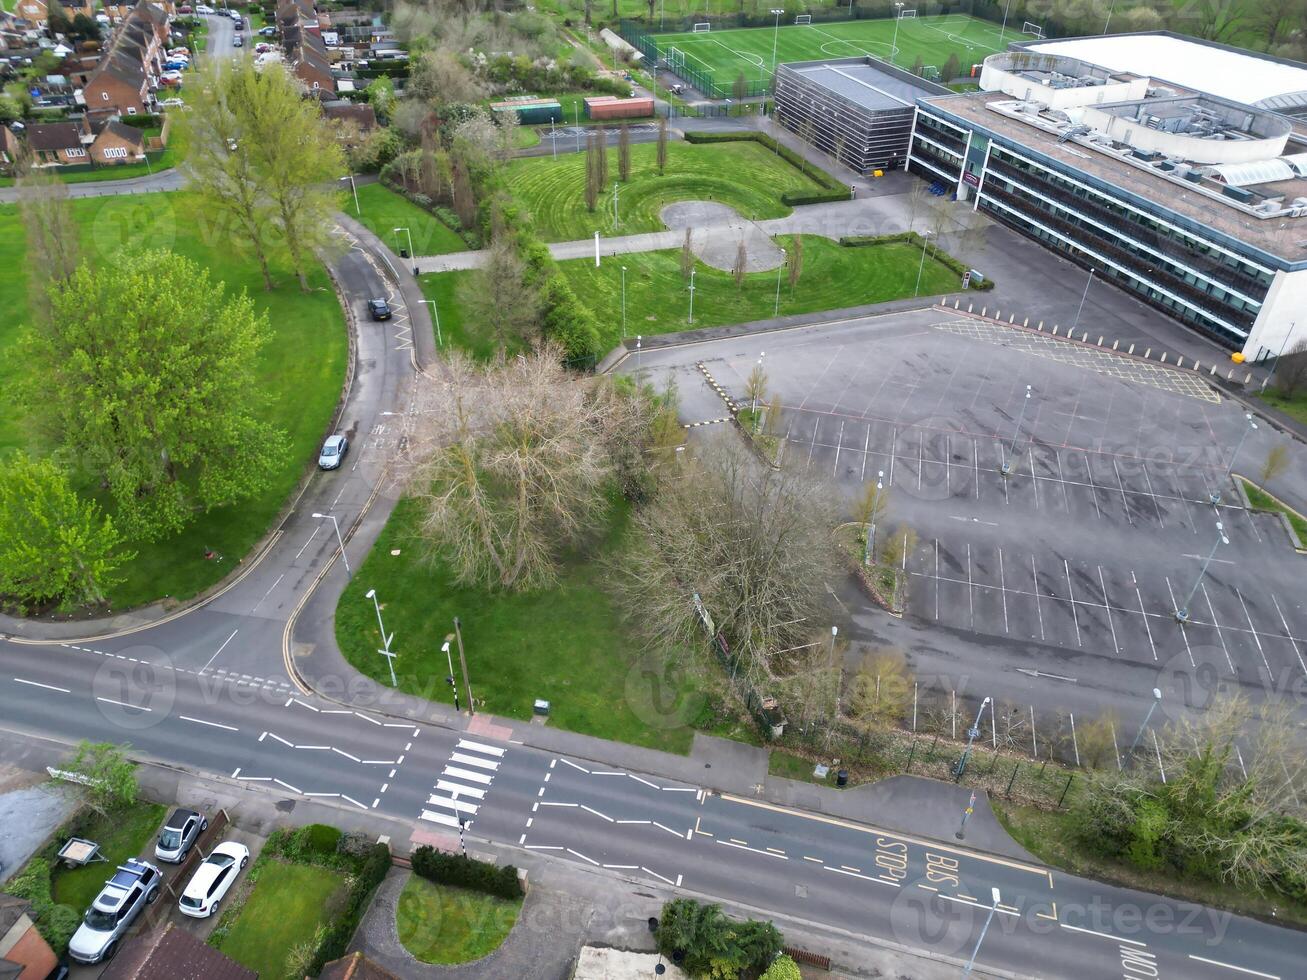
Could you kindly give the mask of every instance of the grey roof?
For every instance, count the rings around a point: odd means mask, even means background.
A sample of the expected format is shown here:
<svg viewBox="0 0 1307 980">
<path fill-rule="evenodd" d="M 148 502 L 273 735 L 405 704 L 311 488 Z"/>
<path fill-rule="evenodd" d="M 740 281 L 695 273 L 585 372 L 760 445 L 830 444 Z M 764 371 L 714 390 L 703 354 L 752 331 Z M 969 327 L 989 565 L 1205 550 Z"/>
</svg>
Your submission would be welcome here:
<svg viewBox="0 0 1307 980">
<path fill-rule="evenodd" d="M 904 79 L 899 71 L 892 75 L 866 62 L 840 60 L 821 63 L 800 63 L 787 66 L 797 73 L 866 109 L 890 109 L 914 106 L 917 99 L 939 93 L 938 87 Z"/>
</svg>

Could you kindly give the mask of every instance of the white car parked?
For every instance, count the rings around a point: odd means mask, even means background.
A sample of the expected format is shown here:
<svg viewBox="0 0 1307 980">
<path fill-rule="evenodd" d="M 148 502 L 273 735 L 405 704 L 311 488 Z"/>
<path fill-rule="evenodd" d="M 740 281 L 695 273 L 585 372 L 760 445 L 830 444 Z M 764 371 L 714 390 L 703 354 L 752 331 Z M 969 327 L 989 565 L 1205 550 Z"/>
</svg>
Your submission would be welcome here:
<svg viewBox="0 0 1307 980">
<path fill-rule="evenodd" d="M 208 5 L 200 4 L 195 9 L 195 13 L 202 15 L 209 15 L 214 13 L 214 8 Z"/>
<path fill-rule="evenodd" d="M 240 872 L 248 864 L 250 853 L 244 845 L 231 841 L 226 841 L 216 846 L 195 872 L 184 890 L 179 902 L 179 910 L 190 917 L 203 918 L 217 914 L 221 901 L 233 885 Z"/>
</svg>

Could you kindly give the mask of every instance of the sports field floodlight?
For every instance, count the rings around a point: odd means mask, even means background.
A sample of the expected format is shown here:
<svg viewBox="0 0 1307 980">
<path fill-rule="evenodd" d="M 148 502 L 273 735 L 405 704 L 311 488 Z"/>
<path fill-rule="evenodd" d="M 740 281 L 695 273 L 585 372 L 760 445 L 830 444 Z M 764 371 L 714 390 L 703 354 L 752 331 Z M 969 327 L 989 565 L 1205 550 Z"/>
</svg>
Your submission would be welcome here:
<svg viewBox="0 0 1307 980">
<path fill-rule="evenodd" d="M 769 11 L 775 16 L 773 46 L 772 69 L 773 76 L 776 68 L 779 16 L 785 12 L 783 8 L 773 8 Z"/>
<path fill-rule="evenodd" d="M 1210 502 L 1215 507 L 1220 505 L 1222 498 L 1222 487 L 1227 485 L 1231 482 L 1233 468 L 1245 440 L 1249 433 L 1258 428 L 1252 413 L 1245 413 L 1246 424 L 1237 442 L 1226 469 L 1221 483 L 1209 495 Z"/>
<path fill-rule="evenodd" d="M 892 65 L 895 64 L 897 49 L 897 35 L 900 17 L 899 16 L 906 3 L 900 1 L 893 4 L 895 13 L 894 16 L 894 32 L 890 55 L 890 61 Z M 852 0 L 850 0 L 850 10 L 852 13 Z"/>
<path fill-rule="evenodd" d="M 926 251 L 927 240 L 933 233 L 928 230 L 921 233 L 922 241 L 922 247 L 921 258 L 919 264 L 919 270 L 914 291 L 914 296 L 919 295 L 921 280 L 924 267 L 924 262 Z M 901 6 L 900 3 L 895 6 Z"/>
<path fill-rule="evenodd" d="M 1182 624 L 1188 622 L 1190 617 L 1189 607 L 1206 574 L 1208 568 L 1213 559 L 1218 548 L 1223 544 L 1229 545 L 1229 540 L 1224 531 L 1222 523 L 1218 521 L 1215 526 L 1217 536 L 1210 551 L 1204 561 L 1197 577 L 1182 606 L 1176 609 L 1174 614 L 1177 621 Z"/>
</svg>

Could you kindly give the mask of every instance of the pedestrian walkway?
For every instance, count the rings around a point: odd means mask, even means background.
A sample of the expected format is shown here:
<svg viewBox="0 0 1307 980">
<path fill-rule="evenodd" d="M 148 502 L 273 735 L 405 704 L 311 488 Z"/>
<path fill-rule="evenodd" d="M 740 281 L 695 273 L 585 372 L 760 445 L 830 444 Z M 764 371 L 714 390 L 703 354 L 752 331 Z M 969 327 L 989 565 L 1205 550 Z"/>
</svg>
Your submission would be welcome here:
<svg viewBox="0 0 1307 980">
<path fill-rule="evenodd" d="M 420 815 L 421 820 L 463 831 L 475 819 L 505 756 L 506 749 L 467 739 L 459 739 L 426 803 L 434 809 L 423 809 Z"/>
</svg>

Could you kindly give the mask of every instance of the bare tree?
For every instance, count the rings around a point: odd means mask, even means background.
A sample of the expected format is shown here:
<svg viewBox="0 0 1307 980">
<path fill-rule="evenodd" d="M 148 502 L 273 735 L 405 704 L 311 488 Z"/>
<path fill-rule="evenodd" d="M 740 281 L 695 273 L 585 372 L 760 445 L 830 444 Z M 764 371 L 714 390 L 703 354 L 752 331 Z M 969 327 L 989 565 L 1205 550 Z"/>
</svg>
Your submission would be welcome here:
<svg viewBox="0 0 1307 980">
<path fill-rule="evenodd" d="M 624 182 L 629 181 L 631 169 L 631 147 L 629 126 L 623 122 L 619 130 L 618 153 L 619 178 Z"/>
<path fill-rule="evenodd" d="M 687 227 L 680 255 L 680 268 L 683 279 L 689 279 L 696 262 L 696 258 L 692 244 L 692 230 Z"/>
<path fill-rule="evenodd" d="M 751 407 L 756 408 L 757 403 L 766 401 L 768 377 L 760 362 L 756 363 L 750 372 L 746 380 L 745 394 L 751 403 Z"/>
<path fill-rule="evenodd" d="M 1264 487 L 1284 473 L 1289 464 L 1288 447 L 1282 443 L 1278 443 L 1270 449 L 1259 471 L 1259 483 Z"/>
<path fill-rule="evenodd" d="M 611 442 L 624 436 L 615 432 L 617 396 L 608 378 L 575 378 L 562 367 L 560 350 L 547 346 L 530 354 L 479 364 L 459 352 L 451 354 L 442 378 L 419 375 L 409 467 L 405 475 L 409 492 L 422 503 L 421 535 L 433 555 L 450 564 L 458 583 L 517 590 L 540 588 L 556 580 L 559 553 L 585 540 L 608 506 L 605 490 L 614 476 Z"/>
<path fill-rule="evenodd" d="M 831 516 L 827 491 L 795 467 L 762 467 L 738 440 L 729 436 L 708 442 L 700 456 L 685 463 L 678 480 L 667 481 L 653 501 L 636 514 L 637 543 L 619 571 L 630 610 L 655 647 L 703 649 L 704 634 L 695 595 L 720 632 L 738 666 L 755 684 L 772 679 L 784 665 L 784 654 L 809 643 L 816 624 L 827 621 L 822 597 L 838 566 L 830 539 Z"/>
<path fill-rule="evenodd" d="M 600 188 L 597 137 L 594 131 L 587 132 L 584 183 L 584 198 L 586 209 L 592 213 L 596 210 Z"/>
<path fill-rule="evenodd" d="M 665 173 L 668 153 L 668 126 L 666 117 L 660 117 L 658 121 L 658 128 L 656 148 L 656 162 L 660 175 Z"/>
<path fill-rule="evenodd" d="M 455 104 L 475 104 L 489 95 L 487 89 L 465 65 L 458 54 L 442 46 L 425 52 L 417 59 L 405 89 L 406 95 L 436 106 Z"/>
<path fill-rule="evenodd" d="M 884 730 L 899 727 L 913 693 L 913 678 L 902 655 L 896 651 L 882 651 L 876 654 L 866 656 L 851 682 L 848 698 L 848 708 L 851 718 L 862 726 Z"/>
<path fill-rule="evenodd" d="M 598 182 L 600 191 L 606 188 L 609 178 L 607 127 L 600 125 L 596 132 L 596 145 Z"/>
<path fill-rule="evenodd" d="M 71 210 L 67 185 L 50 170 L 25 168 L 16 182 L 19 208 L 25 229 L 27 249 L 27 265 L 31 287 L 28 294 L 34 310 L 42 315 L 48 312 L 49 287 L 66 283 L 76 270 L 80 258 L 79 231 Z"/>
<path fill-rule="evenodd" d="M 889 500 L 889 491 L 883 487 L 878 487 L 876 482 L 869 481 L 865 484 L 862 495 L 855 502 L 854 517 L 855 522 L 861 525 L 865 536 L 866 549 L 865 553 L 869 559 L 874 560 L 875 556 L 870 553 L 875 542 L 873 529 L 883 524 L 888 510 Z"/>
<path fill-rule="evenodd" d="M 748 259 L 747 246 L 744 238 L 741 238 L 737 246 L 737 250 L 733 272 L 733 277 L 737 289 L 741 289 L 744 284 L 747 272 L 747 265 Z"/>
<path fill-rule="evenodd" d="M 795 234 L 792 238 L 791 249 L 787 257 L 788 267 L 788 282 L 791 292 L 797 286 L 802 272 L 803 262 L 803 237 Z"/>
<path fill-rule="evenodd" d="M 486 250 L 483 264 L 462 280 L 458 292 L 458 301 L 464 312 L 464 320 L 470 324 L 485 324 L 499 347 L 507 349 L 528 346 L 540 330 L 542 306 L 539 290 L 526 282 L 526 265 L 511 242 L 506 237 L 498 237 Z"/>
</svg>

